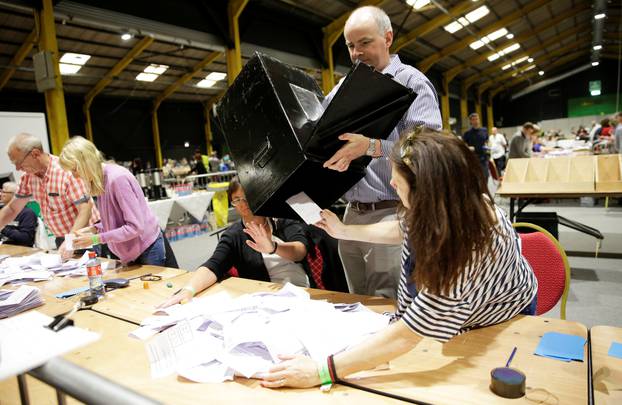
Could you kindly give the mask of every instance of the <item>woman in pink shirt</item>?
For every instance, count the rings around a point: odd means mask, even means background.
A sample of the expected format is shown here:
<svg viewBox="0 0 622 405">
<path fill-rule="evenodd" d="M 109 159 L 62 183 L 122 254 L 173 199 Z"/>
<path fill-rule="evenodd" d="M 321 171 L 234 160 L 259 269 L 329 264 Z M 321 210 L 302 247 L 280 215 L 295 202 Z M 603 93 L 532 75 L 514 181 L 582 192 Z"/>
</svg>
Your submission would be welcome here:
<svg viewBox="0 0 622 405">
<path fill-rule="evenodd" d="M 164 266 L 166 259 L 166 253 L 164 237 L 159 227 L 157 219 L 148 206 L 140 186 L 134 176 L 126 169 L 116 164 L 104 163 L 102 155 L 93 143 L 77 135 L 66 142 L 60 155 L 60 164 L 64 169 L 72 172 L 75 177 L 83 179 L 96 201 L 101 217 L 101 222 L 78 231 L 73 243 L 75 248 L 85 248 L 91 245 L 107 244 L 110 250 L 124 263 L 132 262 L 143 264 Z"/>
</svg>

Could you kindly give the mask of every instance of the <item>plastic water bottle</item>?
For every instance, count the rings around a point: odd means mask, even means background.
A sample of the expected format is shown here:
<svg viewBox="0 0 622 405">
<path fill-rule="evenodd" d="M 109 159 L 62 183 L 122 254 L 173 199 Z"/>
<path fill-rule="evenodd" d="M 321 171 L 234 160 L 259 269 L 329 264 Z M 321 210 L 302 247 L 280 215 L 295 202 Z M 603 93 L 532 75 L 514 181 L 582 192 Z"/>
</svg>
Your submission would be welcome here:
<svg viewBox="0 0 622 405">
<path fill-rule="evenodd" d="M 87 273 L 89 281 L 89 286 L 91 293 L 100 297 L 105 296 L 105 290 L 102 275 L 102 270 L 100 261 L 97 257 L 95 251 L 89 251 L 88 255 L 89 259 L 86 265 Z"/>
</svg>

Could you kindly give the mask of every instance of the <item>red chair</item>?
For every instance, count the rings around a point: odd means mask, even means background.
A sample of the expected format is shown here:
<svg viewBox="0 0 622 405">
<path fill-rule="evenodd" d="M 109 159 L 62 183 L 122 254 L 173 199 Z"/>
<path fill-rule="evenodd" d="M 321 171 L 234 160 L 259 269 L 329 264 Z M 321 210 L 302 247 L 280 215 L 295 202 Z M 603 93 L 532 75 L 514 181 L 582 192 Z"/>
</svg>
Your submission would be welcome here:
<svg viewBox="0 0 622 405">
<path fill-rule="evenodd" d="M 560 318 L 566 320 L 566 306 L 570 280 L 570 268 L 565 251 L 558 241 L 547 231 L 543 227 L 528 223 L 513 223 L 514 228 L 528 228 L 537 231 L 530 233 L 519 233 L 522 244 L 522 253 L 532 268 L 538 281 L 538 289 L 536 315 L 545 313 L 552 309 L 561 298 Z"/>
</svg>

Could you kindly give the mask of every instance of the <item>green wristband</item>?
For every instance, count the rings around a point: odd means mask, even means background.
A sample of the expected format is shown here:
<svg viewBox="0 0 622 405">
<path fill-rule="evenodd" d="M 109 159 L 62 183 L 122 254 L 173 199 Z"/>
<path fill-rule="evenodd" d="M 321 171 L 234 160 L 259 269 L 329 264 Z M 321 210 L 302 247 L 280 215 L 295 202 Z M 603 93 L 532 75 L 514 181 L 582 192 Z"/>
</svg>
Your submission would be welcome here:
<svg viewBox="0 0 622 405">
<path fill-rule="evenodd" d="M 95 234 L 91 236 L 92 245 L 98 245 L 100 244 L 100 240 L 99 235 Z"/>
<path fill-rule="evenodd" d="M 327 364 L 320 364 L 318 363 L 317 367 L 322 387 L 323 386 L 328 385 L 332 385 L 333 381 L 331 379 Z"/>
</svg>

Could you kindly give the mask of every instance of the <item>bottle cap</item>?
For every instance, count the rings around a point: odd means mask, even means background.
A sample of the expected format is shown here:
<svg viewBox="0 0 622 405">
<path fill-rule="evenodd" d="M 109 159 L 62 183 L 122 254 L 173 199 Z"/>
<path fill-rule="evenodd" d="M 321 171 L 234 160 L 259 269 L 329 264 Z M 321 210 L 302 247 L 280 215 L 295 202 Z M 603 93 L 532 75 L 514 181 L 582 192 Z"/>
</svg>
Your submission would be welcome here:
<svg viewBox="0 0 622 405">
<path fill-rule="evenodd" d="M 88 253 L 88 257 L 91 259 L 96 257 L 96 252 L 93 251 L 89 251 Z"/>
</svg>

